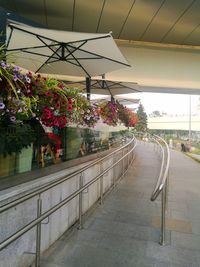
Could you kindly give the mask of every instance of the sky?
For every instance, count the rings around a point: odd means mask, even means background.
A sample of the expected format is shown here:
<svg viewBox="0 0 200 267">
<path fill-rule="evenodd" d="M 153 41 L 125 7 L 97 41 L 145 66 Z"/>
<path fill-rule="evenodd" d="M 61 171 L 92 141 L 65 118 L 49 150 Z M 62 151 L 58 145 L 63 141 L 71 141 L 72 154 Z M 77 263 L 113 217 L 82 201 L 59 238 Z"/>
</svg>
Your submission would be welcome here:
<svg viewBox="0 0 200 267">
<path fill-rule="evenodd" d="M 141 102 L 144 107 L 146 113 L 149 114 L 156 110 L 162 112 L 166 113 L 170 115 L 187 115 L 189 114 L 189 110 L 190 96 L 188 95 L 178 94 L 156 93 L 133 93 L 135 94 L 131 94 L 131 97 L 141 99 Z M 197 110 L 198 101 L 200 98 L 200 94 L 199 96 L 195 95 L 191 95 L 191 113 L 194 114 L 198 111 Z M 130 95 L 125 96 L 130 97 Z"/>
</svg>

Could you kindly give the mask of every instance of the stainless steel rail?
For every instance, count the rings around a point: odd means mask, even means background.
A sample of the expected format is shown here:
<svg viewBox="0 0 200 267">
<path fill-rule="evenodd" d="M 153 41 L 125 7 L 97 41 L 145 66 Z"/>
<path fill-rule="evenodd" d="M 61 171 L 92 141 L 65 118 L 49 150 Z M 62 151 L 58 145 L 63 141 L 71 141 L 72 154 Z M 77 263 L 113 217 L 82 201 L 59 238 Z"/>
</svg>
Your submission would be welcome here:
<svg viewBox="0 0 200 267">
<path fill-rule="evenodd" d="M 0 213 L 21 203 L 35 196 L 44 192 L 61 183 L 72 178 L 73 177 L 83 172 L 93 166 L 110 157 L 114 154 L 124 149 L 124 148 L 129 146 L 133 141 L 136 142 L 135 136 L 130 142 L 119 148 L 115 150 L 111 153 L 105 156 L 96 160 L 84 167 L 66 176 L 67 175 L 60 176 L 59 180 L 57 181 L 52 182 L 45 186 L 41 187 L 38 189 L 30 193 L 8 203 L 4 205 L 0 206 Z"/>
<path fill-rule="evenodd" d="M 161 245 L 165 245 L 166 241 L 166 221 L 167 201 L 167 197 L 169 181 L 169 172 L 170 156 L 170 152 L 169 147 L 165 140 L 160 137 L 156 135 L 151 136 L 150 134 L 149 138 L 156 142 L 159 147 L 160 147 L 162 160 L 161 165 L 159 176 L 155 187 L 152 193 L 151 197 L 151 201 L 155 201 L 162 191 L 162 197 L 161 218 L 161 230 L 160 243 Z"/>
<path fill-rule="evenodd" d="M 17 239 L 36 226 L 37 227 L 36 236 L 36 248 L 35 267 L 40 267 L 40 256 L 41 234 L 41 222 L 63 206 L 71 200 L 77 196 L 79 196 L 79 224 L 81 229 L 82 219 L 82 192 L 94 183 L 100 179 L 100 203 L 102 203 L 103 193 L 103 177 L 107 172 L 113 168 L 120 162 L 124 162 L 124 159 L 127 157 L 127 165 L 130 164 L 133 159 L 133 152 L 136 146 L 136 140 L 134 136 L 129 143 L 117 149 L 108 155 L 93 162 L 89 164 L 83 168 L 70 174 L 66 176 L 62 176 L 59 181 L 53 182 L 31 193 L 17 199 L 0 207 L 0 213 L 8 210 L 24 202 L 29 199 L 30 199 L 38 195 L 37 206 L 37 218 L 33 220 L 16 232 L 4 240 L 0 245 L 0 251 L 6 247 Z M 62 183 L 67 180 L 77 175 L 80 175 L 79 189 L 74 192 L 70 195 L 48 210 L 42 214 L 42 204 L 41 193 L 42 193 L 55 186 Z M 118 160 L 111 166 L 106 169 L 99 174 L 90 181 L 83 186 L 82 179 L 82 175 L 84 171 L 95 165 L 99 163 L 101 164 L 103 161 L 120 151 L 124 152 L 124 148 L 130 150 L 127 152 Z M 123 164 L 122 177 L 126 171 L 124 168 L 124 163 Z M 113 181 L 113 185 L 114 187 L 117 181 Z"/>
</svg>

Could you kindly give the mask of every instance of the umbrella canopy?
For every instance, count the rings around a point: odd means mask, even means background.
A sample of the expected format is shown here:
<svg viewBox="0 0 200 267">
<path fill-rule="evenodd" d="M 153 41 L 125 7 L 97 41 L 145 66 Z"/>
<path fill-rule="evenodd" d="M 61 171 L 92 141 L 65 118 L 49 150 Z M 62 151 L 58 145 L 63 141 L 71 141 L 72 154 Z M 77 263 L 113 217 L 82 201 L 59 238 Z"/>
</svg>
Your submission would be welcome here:
<svg viewBox="0 0 200 267">
<path fill-rule="evenodd" d="M 119 50 L 112 37 L 111 34 L 100 34 L 82 33 L 61 31 L 34 27 L 14 22 L 10 22 L 7 26 L 7 52 L 15 52 L 15 64 L 37 73 L 37 72 L 42 73 L 66 75 L 90 77 L 96 76 L 128 66 L 130 66 Z"/>
<path fill-rule="evenodd" d="M 110 95 L 112 96 L 122 94 L 127 94 L 131 93 L 142 92 L 139 90 L 139 86 L 137 83 L 131 82 L 124 82 L 105 80 L 97 80 L 91 79 L 90 82 L 90 93 L 95 94 Z M 87 81 L 81 81 L 77 82 L 67 82 L 67 84 L 75 86 L 81 88 L 79 89 L 87 90 Z"/>
<path fill-rule="evenodd" d="M 140 100 L 140 99 L 125 98 L 121 96 L 116 96 L 115 99 L 121 104 L 128 107 L 129 109 L 129 106 L 135 104 L 139 104 Z"/>
<path fill-rule="evenodd" d="M 128 109 L 130 105 L 139 104 L 140 100 L 141 99 L 125 98 L 122 96 L 118 96 L 120 95 L 114 97 L 114 99 L 118 101 L 121 104 L 125 106 L 128 106 Z M 110 99 L 110 97 L 108 96 L 104 96 L 104 97 L 92 99 L 91 102 L 92 103 L 100 102 L 104 100 L 109 101 Z M 130 108 L 132 108 L 131 106 Z"/>
</svg>

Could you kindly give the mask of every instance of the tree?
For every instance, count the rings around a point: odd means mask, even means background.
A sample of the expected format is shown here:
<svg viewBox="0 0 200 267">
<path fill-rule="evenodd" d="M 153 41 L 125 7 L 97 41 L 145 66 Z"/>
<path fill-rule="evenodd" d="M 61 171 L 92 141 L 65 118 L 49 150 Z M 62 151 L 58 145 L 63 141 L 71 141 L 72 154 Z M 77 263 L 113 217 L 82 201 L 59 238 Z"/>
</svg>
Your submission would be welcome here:
<svg viewBox="0 0 200 267">
<path fill-rule="evenodd" d="M 156 110 L 154 111 L 148 116 L 153 117 L 162 117 L 162 114 L 160 113 L 161 112 Z"/>
<path fill-rule="evenodd" d="M 135 124 L 135 129 L 139 132 L 143 132 L 147 131 L 147 115 L 144 110 L 144 108 L 142 104 L 139 104 L 139 106 L 137 112 L 137 117 L 138 121 L 136 125 Z"/>
</svg>

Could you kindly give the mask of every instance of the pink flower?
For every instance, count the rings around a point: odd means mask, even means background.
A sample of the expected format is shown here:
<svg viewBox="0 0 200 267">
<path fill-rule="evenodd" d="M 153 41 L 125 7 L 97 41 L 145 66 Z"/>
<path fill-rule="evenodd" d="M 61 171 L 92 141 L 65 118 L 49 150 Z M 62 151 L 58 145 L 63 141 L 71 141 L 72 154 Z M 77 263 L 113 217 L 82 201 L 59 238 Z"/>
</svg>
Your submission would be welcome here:
<svg viewBox="0 0 200 267">
<path fill-rule="evenodd" d="M 56 118 L 53 122 L 54 126 L 59 126 L 59 120 L 57 119 Z"/>
</svg>

